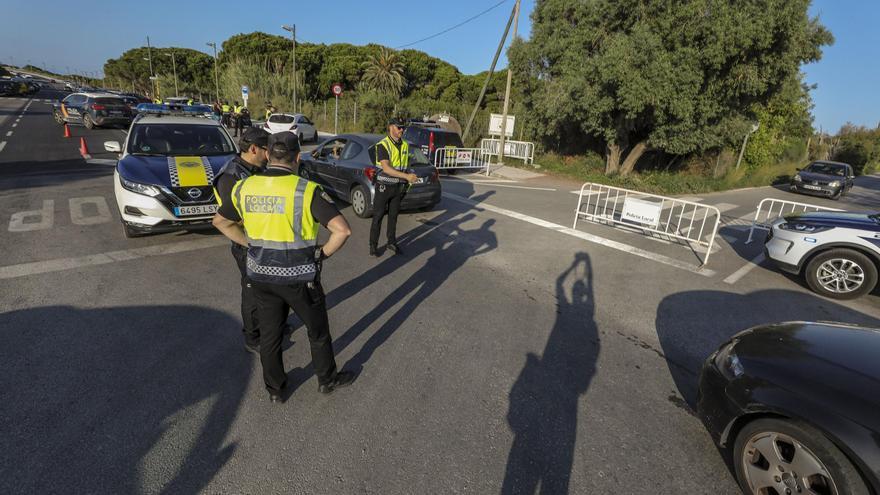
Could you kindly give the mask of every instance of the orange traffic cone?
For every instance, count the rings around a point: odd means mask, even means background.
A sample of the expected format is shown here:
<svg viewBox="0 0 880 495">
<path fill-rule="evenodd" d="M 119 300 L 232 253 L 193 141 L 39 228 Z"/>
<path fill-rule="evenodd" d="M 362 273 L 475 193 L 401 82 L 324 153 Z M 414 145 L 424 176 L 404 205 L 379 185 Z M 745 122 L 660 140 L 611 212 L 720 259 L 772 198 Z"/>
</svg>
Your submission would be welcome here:
<svg viewBox="0 0 880 495">
<path fill-rule="evenodd" d="M 64 138 L 69 138 L 71 137 L 71 133 L 68 124 L 65 123 L 64 126 Z"/>
<path fill-rule="evenodd" d="M 82 156 L 87 158 L 90 157 L 89 151 L 85 140 L 82 136 L 80 139 L 80 150 L 79 150 Z"/>
</svg>

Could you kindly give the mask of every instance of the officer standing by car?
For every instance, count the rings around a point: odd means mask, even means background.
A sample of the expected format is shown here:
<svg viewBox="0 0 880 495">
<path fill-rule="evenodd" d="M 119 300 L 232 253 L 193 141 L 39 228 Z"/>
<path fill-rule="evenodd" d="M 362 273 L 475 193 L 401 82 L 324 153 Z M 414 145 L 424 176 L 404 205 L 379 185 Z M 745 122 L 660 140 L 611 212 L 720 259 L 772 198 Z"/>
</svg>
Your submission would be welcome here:
<svg viewBox="0 0 880 495">
<path fill-rule="evenodd" d="M 320 282 L 321 263 L 342 247 L 351 233 L 349 225 L 328 196 L 315 183 L 299 177 L 293 172 L 300 150 L 297 136 L 289 132 L 280 132 L 269 138 L 269 164 L 264 173 L 251 176 L 236 183 L 231 194 L 231 201 L 220 206 L 219 217 L 214 223 L 221 232 L 235 242 L 248 248 L 246 264 L 247 274 L 251 280 L 258 306 L 257 316 L 261 327 L 260 352 L 264 381 L 272 402 L 282 402 L 286 379 L 282 356 L 282 324 L 287 317 L 290 306 L 307 327 L 313 364 L 321 393 L 329 393 L 352 382 L 356 376 L 351 372 L 337 370 L 333 352 L 324 292 Z M 317 245 L 319 224 L 324 225 L 331 233 L 324 247 Z"/>
<path fill-rule="evenodd" d="M 369 255 L 378 256 L 377 246 L 383 219 L 387 210 L 388 215 L 387 234 L 387 248 L 397 254 L 403 254 L 396 240 L 396 225 L 401 203 L 407 189 L 407 183 L 412 184 L 419 178 L 414 174 L 406 172 L 409 161 L 409 145 L 402 137 L 405 127 L 404 120 L 397 118 L 393 118 L 388 121 L 388 135 L 376 144 L 376 165 L 382 169 L 376 175 L 374 187 L 375 191 L 373 201 L 373 216 L 369 241 Z"/>
<path fill-rule="evenodd" d="M 241 136 L 239 143 L 241 153 L 227 162 L 214 179 L 215 195 L 220 205 L 231 203 L 231 193 L 235 183 L 261 171 L 266 164 L 269 133 L 261 129 L 251 128 Z M 241 274 L 241 311 L 245 349 L 249 352 L 259 355 L 260 339 L 260 330 L 257 317 L 257 306 L 252 287 L 251 281 L 247 278 L 246 267 L 247 248 L 233 242 L 231 248 L 232 253 Z M 223 218 L 216 213 L 214 219 L 215 224 Z"/>
<path fill-rule="evenodd" d="M 222 124 L 227 128 L 231 127 L 231 112 L 232 108 L 229 104 L 227 100 L 224 100 L 221 106 L 222 116 Z"/>
</svg>

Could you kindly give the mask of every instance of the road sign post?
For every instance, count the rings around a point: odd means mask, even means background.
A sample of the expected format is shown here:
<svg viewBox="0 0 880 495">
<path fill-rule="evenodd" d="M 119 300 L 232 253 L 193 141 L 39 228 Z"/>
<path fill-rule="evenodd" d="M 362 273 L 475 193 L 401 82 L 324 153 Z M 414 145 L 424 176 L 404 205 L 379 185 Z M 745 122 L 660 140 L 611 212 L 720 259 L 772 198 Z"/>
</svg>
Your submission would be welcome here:
<svg viewBox="0 0 880 495">
<path fill-rule="evenodd" d="M 245 85 L 244 84 L 241 88 L 241 92 L 243 101 L 244 108 L 248 106 L 249 91 L 249 87 Z"/>
<path fill-rule="evenodd" d="M 338 98 L 342 95 L 343 91 L 342 84 L 336 83 L 332 85 L 331 90 L 335 97 L 335 103 L 334 126 L 334 134 L 338 134 Z"/>
</svg>

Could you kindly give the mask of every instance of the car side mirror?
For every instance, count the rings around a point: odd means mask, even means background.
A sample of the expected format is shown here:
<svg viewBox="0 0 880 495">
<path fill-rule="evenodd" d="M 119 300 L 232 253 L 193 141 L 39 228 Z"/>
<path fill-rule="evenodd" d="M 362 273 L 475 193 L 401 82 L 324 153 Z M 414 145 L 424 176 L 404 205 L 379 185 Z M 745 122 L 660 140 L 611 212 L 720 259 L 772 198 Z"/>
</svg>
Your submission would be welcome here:
<svg viewBox="0 0 880 495">
<path fill-rule="evenodd" d="M 108 141 L 104 142 L 104 149 L 108 152 L 113 152 L 120 153 L 121 151 L 121 146 L 119 142 L 117 141 Z"/>
</svg>

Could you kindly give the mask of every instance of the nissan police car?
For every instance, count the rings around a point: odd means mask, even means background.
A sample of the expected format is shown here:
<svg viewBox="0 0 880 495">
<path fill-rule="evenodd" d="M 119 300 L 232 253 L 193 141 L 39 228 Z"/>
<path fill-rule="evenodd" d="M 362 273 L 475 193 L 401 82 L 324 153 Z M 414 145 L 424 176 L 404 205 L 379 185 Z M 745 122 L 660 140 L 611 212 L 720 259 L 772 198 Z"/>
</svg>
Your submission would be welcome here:
<svg viewBox="0 0 880 495">
<path fill-rule="evenodd" d="M 174 106 L 155 104 L 141 104 L 124 143 L 112 141 L 105 142 L 106 151 L 121 153 L 114 175 L 114 191 L 126 238 L 145 234 L 211 226 L 211 220 L 218 207 L 213 188 L 213 179 L 227 161 L 237 153 L 237 146 L 219 121 L 205 117 L 212 114 L 209 106 Z"/>
</svg>

